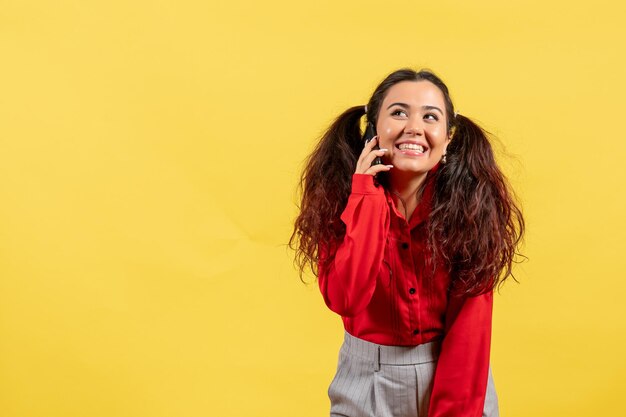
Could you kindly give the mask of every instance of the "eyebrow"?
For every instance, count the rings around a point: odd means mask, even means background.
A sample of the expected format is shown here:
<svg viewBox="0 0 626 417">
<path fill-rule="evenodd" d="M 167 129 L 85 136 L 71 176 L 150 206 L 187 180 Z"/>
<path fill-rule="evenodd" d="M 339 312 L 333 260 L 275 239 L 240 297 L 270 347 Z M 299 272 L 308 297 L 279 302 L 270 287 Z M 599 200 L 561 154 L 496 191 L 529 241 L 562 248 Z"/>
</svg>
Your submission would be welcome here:
<svg viewBox="0 0 626 417">
<path fill-rule="evenodd" d="M 439 108 L 436 106 L 429 105 L 425 105 L 420 107 L 424 110 L 436 110 L 443 115 L 444 115 L 443 111 Z M 406 109 L 409 109 L 410 107 L 407 103 L 396 102 L 389 105 L 387 108 L 388 109 L 396 105 Z"/>
</svg>

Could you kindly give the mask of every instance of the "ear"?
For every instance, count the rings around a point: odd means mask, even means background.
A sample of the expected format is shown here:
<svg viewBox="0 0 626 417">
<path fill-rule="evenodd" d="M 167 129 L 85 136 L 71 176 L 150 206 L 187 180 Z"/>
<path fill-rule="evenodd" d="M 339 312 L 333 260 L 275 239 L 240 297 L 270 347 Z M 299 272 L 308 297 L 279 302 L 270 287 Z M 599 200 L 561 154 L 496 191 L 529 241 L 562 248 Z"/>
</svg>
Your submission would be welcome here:
<svg viewBox="0 0 626 417">
<path fill-rule="evenodd" d="M 456 131 L 456 126 L 452 126 L 449 130 L 448 132 L 448 136 L 447 140 L 448 144 L 452 139 Z"/>
<path fill-rule="evenodd" d="M 447 151 L 447 149 L 452 140 L 454 132 L 453 128 L 448 134 L 445 141 L 443 145 L 443 155 L 446 155 Z"/>
</svg>

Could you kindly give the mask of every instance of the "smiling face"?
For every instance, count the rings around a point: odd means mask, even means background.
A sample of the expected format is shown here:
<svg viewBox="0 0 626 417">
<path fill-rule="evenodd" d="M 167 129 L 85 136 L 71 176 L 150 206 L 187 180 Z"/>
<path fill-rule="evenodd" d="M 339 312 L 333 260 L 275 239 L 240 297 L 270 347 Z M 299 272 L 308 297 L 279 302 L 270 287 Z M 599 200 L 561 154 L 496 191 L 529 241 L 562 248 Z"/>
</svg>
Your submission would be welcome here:
<svg viewBox="0 0 626 417">
<path fill-rule="evenodd" d="M 379 147 L 389 149 L 384 158 L 385 164 L 391 164 L 395 167 L 389 172 L 400 171 L 418 174 L 424 174 L 434 167 L 441 159 L 449 142 L 445 103 L 443 94 L 438 87 L 429 81 L 422 80 L 418 81 L 402 81 L 392 86 L 383 101 L 377 119 L 376 128 L 379 139 Z"/>
</svg>

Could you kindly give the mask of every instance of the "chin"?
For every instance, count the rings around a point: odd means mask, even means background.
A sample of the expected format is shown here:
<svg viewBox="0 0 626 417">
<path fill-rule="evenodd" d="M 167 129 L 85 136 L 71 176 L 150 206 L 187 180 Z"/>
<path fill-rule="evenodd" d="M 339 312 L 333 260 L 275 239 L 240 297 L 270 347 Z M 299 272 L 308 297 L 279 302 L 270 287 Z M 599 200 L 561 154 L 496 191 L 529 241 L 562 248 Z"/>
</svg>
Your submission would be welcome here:
<svg viewBox="0 0 626 417">
<path fill-rule="evenodd" d="M 427 172 L 434 167 L 435 164 L 425 163 L 427 161 L 397 161 L 394 165 L 393 170 L 409 172 L 413 172 L 417 174 Z"/>
</svg>

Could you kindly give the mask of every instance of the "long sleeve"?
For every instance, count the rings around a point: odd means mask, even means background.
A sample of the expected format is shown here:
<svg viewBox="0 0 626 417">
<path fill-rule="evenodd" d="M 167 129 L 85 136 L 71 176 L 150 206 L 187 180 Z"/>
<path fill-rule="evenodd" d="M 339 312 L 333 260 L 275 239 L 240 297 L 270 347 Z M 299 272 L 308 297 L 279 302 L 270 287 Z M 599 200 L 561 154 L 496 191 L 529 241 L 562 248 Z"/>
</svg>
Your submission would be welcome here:
<svg viewBox="0 0 626 417">
<path fill-rule="evenodd" d="M 446 315 L 446 332 L 442 344 L 441 352 L 436 369 L 428 416 L 433 417 L 481 417 L 483 411 L 488 377 L 491 335 L 493 299 L 493 293 L 491 292 L 475 297 L 461 298 L 451 296 Z"/>
<path fill-rule="evenodd" d="M 343 241 L 333 249 L 321 248 L 320 253 L 319 284 L 321 292 L 328 307 L 333 311 L 345 317 L 351 317 L 364 310 L 369 303 L 375 290 L 377 277 L 383 262 L 384 251 L 389 225 L 389 209 L 383 187 L 375 187 L 373 177 L 365 174 L 354 174 L 352 180 L 352 189 L 345 209 L 340 218 L 346 226 L 346 232 Z"/>
</svg>

